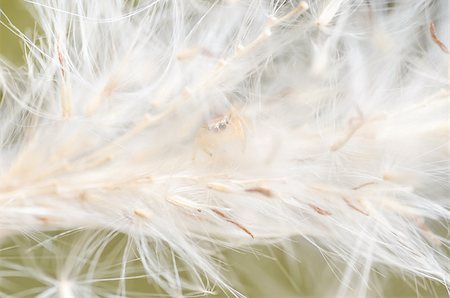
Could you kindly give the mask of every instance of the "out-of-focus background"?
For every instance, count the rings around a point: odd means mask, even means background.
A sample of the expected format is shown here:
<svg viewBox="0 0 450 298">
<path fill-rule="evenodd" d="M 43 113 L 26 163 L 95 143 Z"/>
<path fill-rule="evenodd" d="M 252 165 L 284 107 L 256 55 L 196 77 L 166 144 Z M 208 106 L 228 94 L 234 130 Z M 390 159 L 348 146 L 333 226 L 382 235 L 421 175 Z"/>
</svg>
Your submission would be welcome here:
<svg viewBox="0 0 450 298">
<path fill-rule="evenodd" d="M 293 243 L 288 246 L 258 247 L 248 248 L 244 251 L 225 251 L 224 256 L 231 269 L 225 272 L 237 289 L 250 297 L 321 297 L 326 296 L 333 297 L 333 290 L 340 282 L 339 277 L 342 276 L 345 264 L 333 263 L 331 259 L 327 260 L 311 245 L 299 239 L 298 243 Z M 419 279 L 415 280 L 401 274 L 393 275 L 382 269 L 372 275 L 374 283 L 369 285 L 368 296 L 379 297 L 448 297 L 443 286 L 429 280 Z M 37 263 L 45 267 L 43 271 L 51 273 L 52 269 L 51 262 L 30 262 L 25 258 L 35 258 L 41 260 L 51 258 L 52 253 L 44 248 L 33 250 L 33 254 L 23 254 L 31 247 L 36 246 L 37 242 L 29 237 L 22 236 L 13 240 L 8 240 L 0 244 L 0 272 L 2 272 L 2 257 L 22 265 L 29 263 Z M 34 32 L 39 31 L 31 14 L 22 0 L 0 0 L 1 18 L 1 23 L 11 26 L 10 22 L 28 36 L 32 37 Z M 24 46 L 18 37 L 4 26 L 0 24 L 0 54 L 15 65 L 21 65 L 24 61 Z M 28 289 L 39 285 L 32 280 L 24 278 L 13 278 L 3 277 L 0 273 L 0 297 L 3 292 L 14 297 L 31 297 L 35 297 L 36 293 L 25 294 Z M 135 291 L 150 291 L 144 280 L 132 282 Z M 70 238 L 66 238 L 64 244 L 70 243 Z M 216 297 L 226 297 L 223 293 Z M 59 0 L 63 1 L 75 1 L 73 0 Z"/>
<path fill-rule="evenodd" d="M 21 0 L 0 0 L 0 9 L 4 12 L 0 15 L 1 22 L 9 25 L 9 21 L 23 32 L 31 34 L 35 27 L 35 23 L 33 18 Z M 11 61 L 16 64 L 20 64 L 23 63 L 23 46 L 18 37 L 4 26 L 5 25 L 0 24 L 0 55 L 7 57 Z M 2 14 L 6 14 L 6 16 Z"/>
</svg>

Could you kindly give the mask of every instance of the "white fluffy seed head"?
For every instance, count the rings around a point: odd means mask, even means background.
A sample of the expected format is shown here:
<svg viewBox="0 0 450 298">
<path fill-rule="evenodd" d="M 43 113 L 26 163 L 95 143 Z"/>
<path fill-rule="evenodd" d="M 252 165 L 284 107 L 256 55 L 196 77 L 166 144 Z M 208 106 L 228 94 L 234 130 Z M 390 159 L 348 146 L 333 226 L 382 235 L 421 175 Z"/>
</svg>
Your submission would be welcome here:
<svg viewBox="0 0 450 298">
<path fill-rule="evenodd" d="M 448 286 L 450 269 L 448 253 L 449 189 L 449 98 L 448 57 L 441 45 L 449 45 L 448 1 L 313 1 L 309 3 L 290 1 L 174 1 L 152 0 L 78 1 L 26 0 L 35 14 L 41 33 L 32 41 L 20 33 L 28 50 L 25 68 L 15 68 L 1 61 L 0 88 L 2 92 L 0 136 L 0 230 L 13 234 L 66 229 L 99 229 L 126 234 L 128 239 L 116 278 L 125 280 L 125 270 L 133 249 L 147 275 L 172 296 L 182 296 L 185 290 L 208 291 L 204 275 L 237 296 L 241 296 L 223 278 L 213 255 L 220 247 L 240 248 L 250 244 L 271 244 L 299 235 L 348 263 L 350 269 L 360 268 L 360 284 L 366 284 L 372 267 L 385 266 L 417 276 L 433 278 Z M 78 284 L 94 284 L 93 272 L 84 283 L 79 275 L 52 285 L 51 292 L 63 297 L 74 297 Z M 112 234 L 104 238 L 87 238 L 78 244 L 88 255 L 112 240 Z M 187 274 L 181 278 L 176 266 L 182 262 Z M 125 284 L 120 283 L 118 295 L 126 296 Z M 350 281 L 353 270 L 344 274 L 343 283 Z M 339 294 L 346 296 L 346 286 Z M 358 295 L 366 295 L 362 287 Z"/>
</svg>

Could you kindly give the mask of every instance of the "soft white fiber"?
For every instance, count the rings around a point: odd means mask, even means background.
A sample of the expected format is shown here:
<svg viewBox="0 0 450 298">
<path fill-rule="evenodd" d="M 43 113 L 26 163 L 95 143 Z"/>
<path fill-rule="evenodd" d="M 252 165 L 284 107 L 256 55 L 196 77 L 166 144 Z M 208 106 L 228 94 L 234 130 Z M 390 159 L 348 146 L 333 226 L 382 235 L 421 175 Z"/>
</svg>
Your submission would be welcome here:
<svg viewBox="0 0 450 298">
<path fill-rule="evenodd" d="M 31 294 L 40 297 L 136 297 L 138 293 L 127 293 L 126 281 L 136 275 L 145 275 L 172 297 L 212 292 L 216 286 L 235 296 L 242 296 L 222 274 L 227 265 L 217 258 L 223 248 L 242 249 L 252 245 L 287 244 L 294 237 L 306 238 L 322 253 L 347 264 L 347 270 L 339 273 L 341 286 L 329 295 L 366 297 L 372 271 L 381 268 L 419 278 L 425 277 L 449 286 L 450 154 L 449 23 L 449 1 L 363 0 L 298 1 L 116 0 L 25 0 L 39 23 L 33 38 L 20 32 L 2 13 L 1 23 L 23 38 L 27 56 L 24 67 L 11 66 L 4 58 L 0 63 L 0 233 L 5 240 L 14 235 L 32 236 L 38 232 L 72 233 L 86 230 L 74 243 L 53 277 L 31 264 L 29 269 L 0 258 L 11 276 L 31 276 L 45 285 Z M 118 232 L 127 236 L 123 248 L 106 266 L 100 256 Z M 99 281 L 107 277 L 120 282 L 108 294 Z M 51 239 L 36 241 L 58 255 Z"/>
</svg>

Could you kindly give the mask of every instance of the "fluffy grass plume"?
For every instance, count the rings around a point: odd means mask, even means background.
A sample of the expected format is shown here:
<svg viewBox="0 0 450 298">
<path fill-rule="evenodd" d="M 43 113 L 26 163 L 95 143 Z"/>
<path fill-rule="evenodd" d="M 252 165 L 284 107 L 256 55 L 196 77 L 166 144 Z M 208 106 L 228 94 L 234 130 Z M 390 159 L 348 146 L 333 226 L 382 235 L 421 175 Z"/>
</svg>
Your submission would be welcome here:
<svg viewBox="0 0 450 298">
<path fill-rule="evenodd" d="M 449 27 L 449 2 L 445 0 L 332 0 L 328 1 L 234 0 L 109 0 L 25 0 L 39 24 L 34 34 L 22 34 L 0 9 L 2 24 L 23 39 L 27 62 L 20 68 L 0 59 L 0 237 L 4 241 L 23 234 L 55 255 L 57 272 L 49 273 L 30 256 L 34 249 L 27 250 L 20 264 L 8 258 L 0 258 L 0 278 L 5 288 L 12 278 L 32 278 L 37 285 L 20 294 L 43 297 L 147 297 L 151 294 L 127 291 L 128 283 L 135 278 L 146 278 L 171 297 L 211 293 L 218 287 L 233 296 L 243 296 L 223 274 L 229 266 L 219 259 L 221 249 L 244 249 L 254 245 L 281 245 L 289 248 L 292 239 L 304 238 L 329 259 L 347 264 L 338 274 L 341 286 L 329 293 L 333 297 L 366 297 L 373 272 L 380 270 L 400 272 L 415 279 L 428 278 L 449 287 L 450 154 Z M 79 233 L 68 252 L 61 252 L 52 242 L 73 233 Z M 103 285 L 107 281 L 116 281 L 114 288 Z"/>
</svg>

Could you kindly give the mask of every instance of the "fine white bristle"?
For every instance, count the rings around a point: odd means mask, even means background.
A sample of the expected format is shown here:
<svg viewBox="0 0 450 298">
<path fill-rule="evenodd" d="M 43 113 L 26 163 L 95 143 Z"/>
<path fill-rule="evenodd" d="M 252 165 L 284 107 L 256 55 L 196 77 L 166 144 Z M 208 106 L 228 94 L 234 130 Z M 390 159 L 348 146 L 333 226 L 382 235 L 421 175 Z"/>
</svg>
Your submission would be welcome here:
<svg viewBox="0 0 450 298">
<path fill-rule="evenodd" d="M 222 248 L 240 249 L 249 245 L 283 243 L 294 237 L 304 237 L 325 253 L 343 261 L 349 266 L 341 275 L 342 286 L 334 294 L 343 297 L 366 297 L 372 270 L 383 268 L 437 281 L 448 288 L 450 277 L 449 242 L 450 172 L 449 7 L 448 0 L 290 1 L 123 0 L 97 1 L 25 0 L 40 26 L 32 40 L 24 34 L 2 12 L 1 24 L 22 38 L 26 48 L 26 64 L 22 67 L 11 66 L 6 59 L 0 60 L 0 234 L 4 240 L 13 235 L 31 235 L 36 232 L 85 230 L 52 277 L 32 264 L 30 269 L 4 259 L 4 267 L 45 284 L 31 294 L 40 297 L 136 296 L 126 292 L 130 263 L 140 264 L 142 274 L 172 297 L 180 297 L 189 292 L 210 293 L 216 285 L 235 296 L 244 296 L 222 275 L 224 266 L 215 256 Z M 99 258 L 118 233 L 127 236 L 122 250 L 106 266 Z M 118 281 L 116 289 L 102 289 L 102 280 Z M 49 240 L 40 244 L 58 253 Z"/>
</svg>

